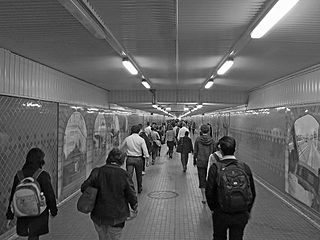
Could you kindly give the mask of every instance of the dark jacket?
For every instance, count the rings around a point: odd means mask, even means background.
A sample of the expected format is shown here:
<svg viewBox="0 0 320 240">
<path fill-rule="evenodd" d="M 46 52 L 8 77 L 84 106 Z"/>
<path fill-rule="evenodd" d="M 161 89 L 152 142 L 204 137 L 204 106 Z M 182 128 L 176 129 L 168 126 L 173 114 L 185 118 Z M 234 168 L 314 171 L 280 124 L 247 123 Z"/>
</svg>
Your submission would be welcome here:
<svg viewBox="0 0 320 240">
<path fill-rule="evenodd" d="M 147 147 L 148 153 L 151 154 L 151 148 L 152 144 L 150 140 L 150 139 L 145 132 L 140 132 L 139 135 L 141 137 L 144 139 Z"/>
<path fill-rule="evenodd" d="M 190 138 L 185 136 L 185 137 L 180 138 L 178 145 L 181 145 L 181 153 L 186 154 L 191 153 L 189 152 L 193 152 L 193 147 L 192 142 Z"/>
<path fill-rule="evenodd" d="M 87 180 L 85 180 L 81 187 L 82 193 L 89 185 L 98 189 L 98 191 L 95 206 L 91 214 L 91 218 L 97 225 L 105 224 L 113 226 L 124 222 L 129 215 L 130 217 L 129 204 L 134 211 L 137 207 L 137 198 L 132 181 L 129 177 L 128 173 L 117 165 L 112 164 L 108 164 L 98 168 L 93 169 L 90 175 Z"/>
<path fill-rule="evenodd" d="M 194 148 L 194 161 L 196 161 L 196 163 L 197 167 L 206 168 L 207 168 L 209 156 L 215 151 L 215 143 L 213 139 L 208 135 L 202 135 L 198 137 L 197 137 L 195 141 Z"/>
<path fill-rule="evenodd" d="M 42 192 L 43 192 L 46 199 L 47 208 L 40 216 L 34 217 L 25 217 L 17 219 L 16 231 L 19 236 L 37 236 L 49 233 L 48 223 L 49 213 L 49 209 L 52 216 L 56 216 L 58 210 L 56 204 L 56 200 L 54 192 L 52 187 L 49 173 L 45 171 L 42 171 L 37 180 L 40 186 Z M 19 183 L 18 175 L 15 175 L 10 197 L 8 209 L 6 215 L 7 219 L 13 219 L 14 215 L 10 208 L 14 193 L 16 188 Z M 22 170 L 24 177 L 32 177 L 34 173 L 38 168 L 32 165 L 25 165 Z"/>
<path fill-rule="evenodd" d="M 211 211 L 218 211 L 220 210 L 220 206 L 218 202 L 217 180 L 217 167 L 216 163 L 213 163 L 210 168 L 207 180 L 205 192 L 208 205 Z M 243 163 L 244 165 L 244 169 L 247 174 L 249 178 L 252 195 L 253 199 L 250 205 L 249 204 L 248 212 L 250 213 L 251 210 L 256 196 L 256 194 L 254 182 L 251 170 L 247 164 Z M 225 159 L 220 161 L 224 162 L 226 164 L 231 163 L 229 162 L 234 161 L 234 159 Z"/>
</svg>

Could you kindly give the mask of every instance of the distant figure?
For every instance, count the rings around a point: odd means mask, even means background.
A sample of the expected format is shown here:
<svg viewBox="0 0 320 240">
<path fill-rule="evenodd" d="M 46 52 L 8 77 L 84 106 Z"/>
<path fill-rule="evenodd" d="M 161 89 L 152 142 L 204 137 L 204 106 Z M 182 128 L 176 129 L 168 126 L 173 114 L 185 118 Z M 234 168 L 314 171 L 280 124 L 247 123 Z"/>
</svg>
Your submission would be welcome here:
<svg viewBox="0 0 320 240">
<path fill-rule="evenodd" d="M 98 192 L 94 208 L 91 213 L 91 217 L 100 240 L 104 240 L 108 239 L 113 240 L 120 240 L 122 229 L 124 228 L 126 219 L 130 216 L 129 205 L 136 215 L 138 211 L 138 205 L 136 193 L 134 189 L 133 183 L 129 175 L 121 166 L 124 162 L 126 156 L 117 148 L 113 148 L 110 152 L 107 158 L 106 163 L 104 166 L 98 168 L 94 168 L 88 178 L 81 186 L 82 193 L 89 186 L 97 188 Z"/>
<path fill-rule="evenodd" d="M 151 129 L 150 122 L 147 122 L 147 126 L 144 130 L 148 137 L 150 137 L 151 131 Z"/>
<path fill-rule="evenodd" d="M 178 145 L 181 149 L 179 151 L 181 155 L 181 161 L 183 169 L 183 172 L 186 172 L 187 168 L 188 160 L 189 153 L 193 152 L 193 147 L 191 139 L 188 137 L 189 133 L 188 131 L 185 132 L 185 136 L 179 139 Z"/>
<path fill-rule="evenodd" d="M 193 136 L 194 136 L 195 132 L 196 126 L 195 122 L 193 120 L 192 125 L 191 127 Z"/>
<path fill-rule="evenodd" d="M 207 169 L 209 157 L 215 150 L 215 143 L 213 139 L 209 135 L 209 125 L 205 124 L 200 126 L 200 136 L 196 138 L 194 145 L 194 166 L 197 166 L 199 182 L 199 188 L 201 189 L 202 197 L 202 203 L 204 204 L 206 203 L 205 192 Z"/>
<path fill-rule="evenodd" d="M 46 200 L 47 207 L 39 216 L 31 217 L 18 217 L 16 227 L 17 235 L 25 237 L 27 236 L 29 240 L 38 240 L 40 235 L 43 235 L 49 233 L 49 229 L 48 225 L 49 219 L 49 210 L 52 217 L 56 216 L 58 210 L 56 204 L 56 199 L 51 183 L 51 179 L 49 173 L 43 170 L 42 170 L 36 180 L 38 182 Z M 45 163 L 44 158 L 45 154 L 41 149 L 37 148 L 33 148 L 28 152 L 25 163 L 22 168 L 23 177 L 32 177 L 37 170 L 42 168 Z M 20 181 L 17 173 L 14 178 L 13 186 L 12 186 L 8 209 L 6 215 L 8 220 L 7 227 L 10 227 L 11 222 L 14 218 L 14 214 L 11 210 L 11 205 L 16 188 Z"/>
<path fill-rule="evenodd" d="M 159 148 L 161 147 L 160 135 L 159 134 L 153 126 L 151 129 L 151 130 L 152 148 L 151 146 L 152 151 L 151 149 L 152 155 L 152 165 L 154 165 L 156 158 L 159 152 Z"/>
<path fill-rule="evenodd" d="M 209 123 L 206 124 L 209 126 L 209 133 L 210 137 L 213 137 L 213 133 L 211 124 Z"/>
<path fill-rule="evenodd" d="M 172 159 L 174 144 L 175 146 L 175 133 L 172 127 L 169 123 L 168 128 L 166 132 L 166 137 L 165 137 L 167 144 L 169 150 L 168 151 L 169 158 Z"/>
<path fill-rule="evenodd" d="M 235 139 L 228 136 L 224 136 L 219 140 L 218 145 L 222 158 L 214 163 L 210 166 L 205 192 L 209 207 L 212 212 L 213 224 L 214 231 L 213 238 L 215 240 L 223 240 L 227 239 L 227 230 L 229 230 L 229 240 L 242 240 L 245 227 L 250 217 L 250 214 L 256 195 L 254 183 L 251 171 L 248 165 L 243 162 L 237 160 L 234 155 L 236 144 Z"/>
<path fill-rule="evenodd" d="M 133 177 L 134 170 L 135 170 L 137 182 L 138 193 L 142 193 L 142 180 L 143 162 L 143 158 L 150 158 L 149 153 L 146 144 L 145 140 L 140 136 L 139 137 L 140 127 L 137 125 L 135 125 L 131 127 L 131 135 L 125 138 L 120 148 L 121 149 L 125 148 L 126 150 L 127 157 L 126 164 L 126 168 L 131 178 Z"/>
</svg>

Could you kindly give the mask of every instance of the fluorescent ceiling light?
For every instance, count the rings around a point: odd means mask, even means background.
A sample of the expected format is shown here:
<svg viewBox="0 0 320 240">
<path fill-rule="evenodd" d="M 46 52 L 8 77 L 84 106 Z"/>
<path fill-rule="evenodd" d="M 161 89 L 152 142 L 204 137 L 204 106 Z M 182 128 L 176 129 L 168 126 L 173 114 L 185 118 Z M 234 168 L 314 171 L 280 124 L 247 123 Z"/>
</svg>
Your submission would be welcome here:
<svg viewBox="0 0 320 240">
<path fill-rule="evenodd" d="M 265 16 L 254 29 L 251 33 L 251 38 L 257 39 L 262 37 L 285 15 L 294 7 L 299 0 L 279 0 L 273 7 Z"/>
<path fill-rule="evenodd" d="M 210 80 L 206 83 L 205 88 L 206 89 L 208 89 L 212 87 L 214 81 L 212 80 L 214 79 L 208 79 Z"/>
<path fill-rule="evenodd" d="M 142 84 L 145 88 L 150 89 L 150 84 L 144 79 L 143 78 L 141 82 Z"/>
<path fill-rule="evenodd" d="M 100 39 L 105 39 L 106 37 L 103 27 L 99 21 L 99 17 L 94 10 L 89 5 L 82 1 L 72 0 L 58 0 L 62 6 L 64 6 L 81 24 L 92 34 L 97 38 Z"/>
<path fill-rule="evenodd" d="M 223 64 L 218 70 L 217 73 L 218 75 L 222 75 L 226 73 L 231 67 L 233 65 L 234 61 L 232 58 L 230 58 L 226 60 Z"/>
<path fill-rule="evenodd" d="M 137 75 L 138 73 L 137 69 L 135 68 L 133 64 L 128 60 L 130 59 L 125 58 L 122 62 L 126 69 L 133 75 Z"/>
</svg>

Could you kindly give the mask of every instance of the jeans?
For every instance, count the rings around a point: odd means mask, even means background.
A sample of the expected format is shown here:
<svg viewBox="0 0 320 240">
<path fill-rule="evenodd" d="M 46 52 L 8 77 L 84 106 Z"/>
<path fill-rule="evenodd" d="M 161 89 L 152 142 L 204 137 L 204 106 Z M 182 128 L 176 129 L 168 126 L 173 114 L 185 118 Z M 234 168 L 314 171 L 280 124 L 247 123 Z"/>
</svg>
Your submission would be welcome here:
<svg viewBox="0 0 320 240">
<path fill-rule="evenodd" d="M 245 227 L 248 221 L 249 215 L 247 212 L 234 214 L 230 214 L 217 211 L 212 214 L 213 221 L 214 235 L 213 233 L 214 240 L 226 240 L 227 238 L 227 229 L 229 229 L 229 240 L 242 240 Z"/>
<path fill-rule="evenodd" d="M 137 183 L 138 187 L 138 192 L 141 192 L 142 188 L 142 168 L 143 170 L 142 161 L 142 157 L 132 157 L 128 156 L 127 158 L 126 167 L 128 173 L 131 179 L 132 179 L 134 170 L 135 170 L 136 174 Z"/>
<path fill-rule="evenodd" d="M 181 162 L 184 170 L 186 170 L 187 169 L 188 157 L 189 154 L 187 153 L 181 153 Z"/>
<path fill-rule="evenodd" d="M 95 223 L 94 222 L 94 226 L 98 234 L 99 238 L 99 240 L 120 240 L 121 234 L 123 228 L 121 227 L 115 227 L 108 225 L 100 225 L 100 226 Z"/>
</svg>

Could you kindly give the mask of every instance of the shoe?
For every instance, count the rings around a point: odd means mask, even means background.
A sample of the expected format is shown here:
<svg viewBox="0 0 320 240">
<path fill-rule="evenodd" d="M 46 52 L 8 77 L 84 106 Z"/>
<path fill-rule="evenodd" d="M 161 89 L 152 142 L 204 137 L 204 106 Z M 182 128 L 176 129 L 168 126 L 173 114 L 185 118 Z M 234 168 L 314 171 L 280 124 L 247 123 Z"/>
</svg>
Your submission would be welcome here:
<svg viewBox="0 0 320 240">
<path fill-rule="evenodd" d="M 145 171 L 142 171 L 142 175 L 145 175 L 146 174 Z"/>
<path fill-rule="evenodd" d="M 183 172 L 186 172 L 186 169 L 183 169 Z"/>
<path fill-rule="evenodd" d="M 206 204 L 206 201 L 204 200 L 200 201 L 204 204 Z"/>
<path fill-rule="evenodd" d="M 138 190 L 138 194 L 140 194 L 142 192 L 142 188 Z"/>
</svg>

